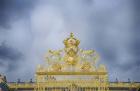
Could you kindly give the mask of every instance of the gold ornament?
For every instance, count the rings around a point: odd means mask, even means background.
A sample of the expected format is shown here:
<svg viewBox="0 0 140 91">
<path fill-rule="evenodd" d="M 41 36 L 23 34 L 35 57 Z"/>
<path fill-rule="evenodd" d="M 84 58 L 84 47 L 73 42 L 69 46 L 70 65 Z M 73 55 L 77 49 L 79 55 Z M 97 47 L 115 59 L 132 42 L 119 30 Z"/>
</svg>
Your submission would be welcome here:
<svg viewBox="0 0 140 91">
<path fill-rule="evenodd" d="M 52 65 L 52 71 L 59 72 L 57 71 L 61 71 L 62 67 L 61 64 L 57 63 L 56 63 Z"/>
<path fill-rule="evenodd" d="M 81 70 L 87 72 L 89 72 L 91 68 L 91 66 L 89 62 L 84 62 L 82 66 L 81 65 Z"/>
</svg>

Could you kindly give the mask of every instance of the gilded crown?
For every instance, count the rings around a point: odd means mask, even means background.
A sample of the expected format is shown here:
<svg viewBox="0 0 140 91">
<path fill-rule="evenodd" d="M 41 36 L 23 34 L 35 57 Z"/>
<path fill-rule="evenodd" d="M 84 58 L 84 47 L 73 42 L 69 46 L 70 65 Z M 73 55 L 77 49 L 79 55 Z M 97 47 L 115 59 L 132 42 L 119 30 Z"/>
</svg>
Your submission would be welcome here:
<svg viewBox="0 0 140 91">
<path fill-rule="evenodd" d="M 81 43 L 80 42 L 79 40 L 75 38 L 73 33 L 70 33 L 70 36 L 63 41 L 63 42 L 66 48 L 67 47 L 74 46 L 79 47 L 77 46 Z"/>
</svg>

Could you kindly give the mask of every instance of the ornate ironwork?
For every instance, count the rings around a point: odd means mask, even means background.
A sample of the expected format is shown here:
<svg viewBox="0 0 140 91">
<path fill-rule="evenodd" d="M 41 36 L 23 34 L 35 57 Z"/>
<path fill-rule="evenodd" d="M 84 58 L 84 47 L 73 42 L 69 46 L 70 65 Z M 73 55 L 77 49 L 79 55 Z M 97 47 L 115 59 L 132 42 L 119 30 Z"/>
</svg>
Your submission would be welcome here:
<svg viewBox="0 0 140 91">
<path fill-rule="evenodd" d="M 63 42 L 65 46 L 64 49 L 58 50 L 49 50 L 47 53 L 46 57 L 46 61 L 48 65 L 47 67 L 41 66 L 39 65 L 36 72 L 36 82 L 35 91 L 44 91 L 47 89 L 51 89 L 54 91 L 61 90 L 76 91 L 80 91 L 84 89 L 84 91 L 91 91 L 89 90 L 94 89 L 97 91 L 109 91 L 108 74 L 105 65 L 102 64 L 102 65 L 97 66 L 96 64 L 99 56 L 98 55 L 95 50 L 84 50 L 79 48 L 80 41 L 79 40 L 75 38 L 73 33 L 71 33 L 69 37 L 64 40 Z"/>
</svg>

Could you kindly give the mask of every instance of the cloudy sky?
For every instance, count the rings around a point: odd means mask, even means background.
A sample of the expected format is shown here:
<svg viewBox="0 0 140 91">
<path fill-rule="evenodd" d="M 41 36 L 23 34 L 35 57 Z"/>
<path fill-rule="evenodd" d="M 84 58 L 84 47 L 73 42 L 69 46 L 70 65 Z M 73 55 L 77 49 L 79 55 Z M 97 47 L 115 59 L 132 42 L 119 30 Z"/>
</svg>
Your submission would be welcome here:
<svg viewBox="0 0 140 91">
<path fill-rule="evenodd" d="M 110 81 L 115 81 L 116 78 L 121 81 L 128 81 L 128 77 L 133 81 L 140 81 L 140 25 L 139 27 L 140 21 L 140 5 L 139 7 L 140 1 L 138 0 L 0 0 L 0 73 L 7 76 L 8 81 L 16 81 L 16 79 L 21 78 L 22 81 L 27 81 L 31 78 L 34 78 L 35 69 L 37 64 L 40 64 L 44 62 L 44 56 L 48 49 L 58 49 L 64 47 L 62 43 L 63 39 L 68 36 L 70 32 L 74 32 L 75 36 L 81 40 L 80 47 L 84 49 L 93 49 L 97 51 L 100 55 L 100 62 L 106 65 L 108 69 L 109 73 L 109 77 Z"/>
</svg>

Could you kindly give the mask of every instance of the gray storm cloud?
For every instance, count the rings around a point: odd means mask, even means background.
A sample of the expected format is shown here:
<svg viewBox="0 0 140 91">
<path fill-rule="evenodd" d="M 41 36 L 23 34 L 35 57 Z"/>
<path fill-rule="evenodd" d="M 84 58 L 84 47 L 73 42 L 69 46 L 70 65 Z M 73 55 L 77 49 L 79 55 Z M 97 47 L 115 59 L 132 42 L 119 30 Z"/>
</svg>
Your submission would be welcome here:
<svg viewBox="0 0 140 91">
<path fill-rule="evenodd" d="M 110 79 L 112 82 L 117 78 L 123 81 L 127 81 L 128 77 L 133 81 L 139 81 L 140 73 L 139 75 L 140 65 L 140 48 L 138 45 L 140 44 L 138 35 L 140 32 L 135 31 L 139 29 L 135 24 L 139 21 L 135 18 L 138 18 L 137 13 L 139 7 L 136 7 L 138 1 L 126 0 L 116 0 L 118 1 L 109 0 L 103 1 L 105 0 L 71 0 L 67 1 L 63 0 L 58 1 L 54 0 L 35 0 L 37 1 L 29 0 L 20 1 L 18 0 L 14 0 L 9 2 L 8 0 L 2 0 L 0 6 L 1 13 L 0 20 L 0 41 L 1 45 L 0 46 L 0 72 L 7 75 L 8 81 L 14 81 L 19 78 L 24 81 L 28 81 L 30 78 L 34 78 L 34 74 L 36 66 L 44 62 L 44 56 L 48 49 L 56 49 L 63 48 L 62 41 L 68 36 L 70 32 L 74 32 L 75 36 L 81 40 L 80 47 L 84 49 L 95 49 L 99 53 L 101 57 L 100 62 L 106 64 L 109 71 Z"/>
</svg>

